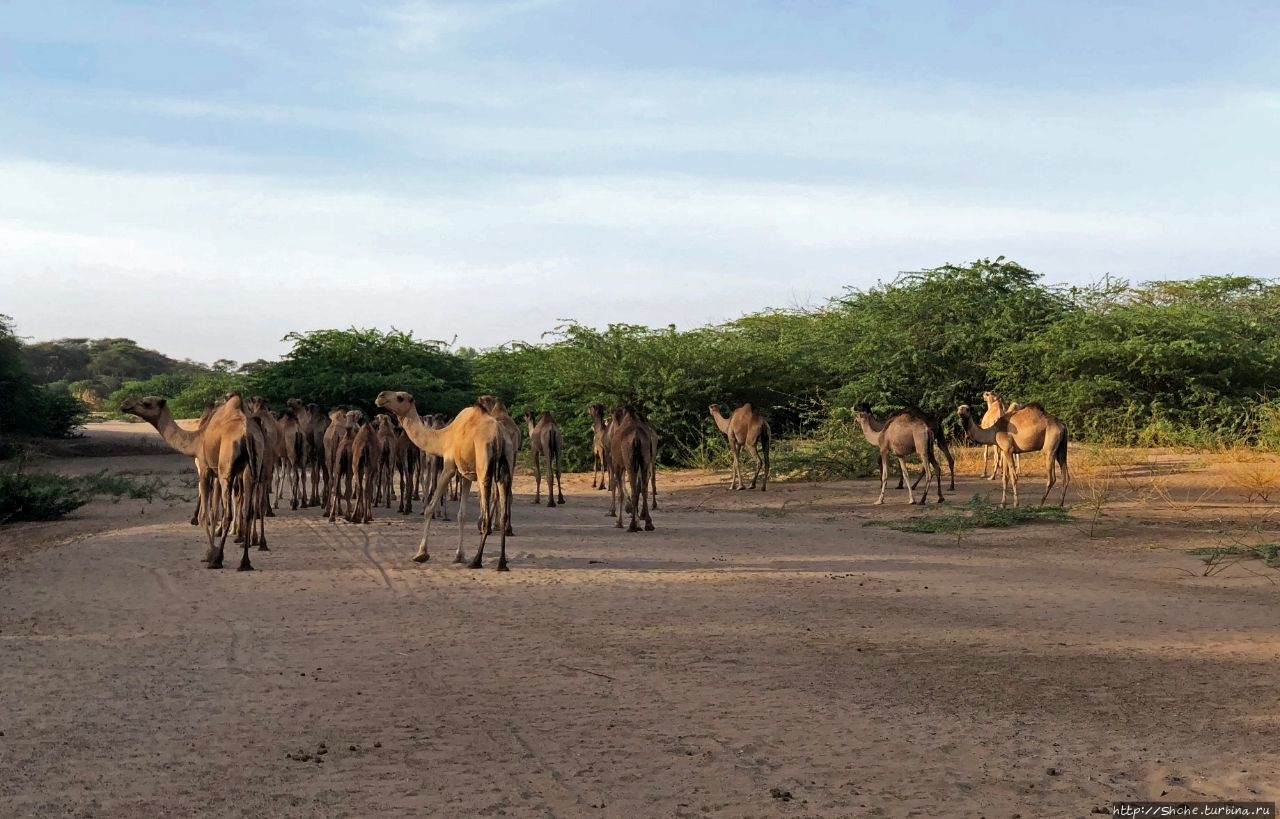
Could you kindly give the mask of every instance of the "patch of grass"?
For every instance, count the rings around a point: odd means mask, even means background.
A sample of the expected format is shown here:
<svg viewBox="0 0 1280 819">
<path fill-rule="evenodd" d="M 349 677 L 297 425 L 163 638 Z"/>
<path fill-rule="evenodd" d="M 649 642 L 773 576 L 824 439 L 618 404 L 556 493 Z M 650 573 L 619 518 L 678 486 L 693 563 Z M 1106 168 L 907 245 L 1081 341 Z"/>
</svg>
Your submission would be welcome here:
<svg viewBox="0 0 1280 819">
<path fill-rule="evenodd" d="M 1188 554 L 1199 557 L 1207 564 L 1217 562 L 1224 558 L 1233 557 L 1249 559 L 1260 559 L 1270 565 L 1280 560 L 1280 544 L 1274 543 L 1266 543 L 1253 546 L 1200 547 L 1187 550 Z"/>
<path fill-rule="evenodd" d="M 18 469 L 0 471 L 0 524 L 11 522 L 48 520 L 60 517 L 89 502 L 92 497 L 80 480 L 57 475 L 38 473 L 24 473 L 19 465 Z"/>
<path fill-rule="evenodd" d="M 106 495 L 115 498 L 144 499 L 150 502 L 157 497 L 165 498 L 166 493 L 163 480 L 157 477 L 142 479 L 122 474 L 111 474 L 105 470 L 79 478 L 87 492 L 93 495 Z"/>
<path fill-rule="evenodd" d="M 870 526 L 880 526 L 909 533 L 956 534 L 975 529 L 992 528 L 1004 528 L 1032 523 L 1053 522 L 1065 522 L 1071 520 L 1065 508 L 1055 506 L 1000 507 L 975 494 L 962 511 L 936 515 L 920 515 L 898 520 L 874 521 L 866 524 Z"/>
</svg>

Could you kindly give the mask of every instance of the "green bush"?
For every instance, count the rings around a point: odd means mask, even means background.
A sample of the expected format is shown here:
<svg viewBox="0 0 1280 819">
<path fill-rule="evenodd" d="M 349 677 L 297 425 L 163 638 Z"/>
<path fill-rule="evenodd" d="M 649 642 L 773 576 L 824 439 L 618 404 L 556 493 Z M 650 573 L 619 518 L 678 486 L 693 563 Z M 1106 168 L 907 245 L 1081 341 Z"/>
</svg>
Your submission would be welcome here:
<svg viewBox="0 0 1280 819">
<path fill-rule="evenodd" d="M 17 469 L 0 469 L 0 524 L 11 522 L 48 520 L 63 516 L 89 502 L 92 496 L 82 481 L 58 475 L 23 472 L 20 465 Z"/>
</svg>

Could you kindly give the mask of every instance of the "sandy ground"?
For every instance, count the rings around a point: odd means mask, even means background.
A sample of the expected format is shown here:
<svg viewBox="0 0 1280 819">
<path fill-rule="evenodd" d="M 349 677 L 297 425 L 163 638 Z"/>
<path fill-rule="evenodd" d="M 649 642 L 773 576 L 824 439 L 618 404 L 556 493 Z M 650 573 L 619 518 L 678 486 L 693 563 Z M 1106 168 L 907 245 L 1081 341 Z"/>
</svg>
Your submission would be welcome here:
<svg viewBox="0 0 1280 819">
<path fill-rule="evenodd" d="M 588 476 L 568 476 L 563 508 L 533 507 L 528 477 L 518 477 L 511 572 L 472 571 L 449 563 L 457 525 L 433 529 L 431 563 L 411 563 L 421 521 L 383 512 L 372 525 L 328 524 L 314 510 L 282 511 L 268 524 L 271 552 L 253 553 L 255 573 L 203 569 L 201 536 L 188 523 L 191 475 L 182 456 L 141 454 L 50 459 L 42 466 L 74 473 L 106 469 L 164 476 L 177 498 L 94 502 L 60 523 L 7 525 L 0 538 L 0 816 L 601 816 L 605 817 L 1084 816 L 1116 799 L 1277 799 L 1279 795 L 1280 573 L 1256 560 L 1209 569 L 1185 548 L 1273 540 L 1271 485 L 1280 481 L 1275 459 L 1154 452 L 1110 454 L 1078 451 L 1073 521 L 954 535 L 905 534 L 865 524 L 919 513 L 898 493 L 876 508 L 873 482 L 778 483 L 767 493 L 728 493 L 722 474 L 662 473 L 655 533 L 613 530 Z M 965 462 L 954 499 L 992 491 Z M 1038 458 L 1026 465 L 1027 486 L 1043 480 Z"/>
</svg>

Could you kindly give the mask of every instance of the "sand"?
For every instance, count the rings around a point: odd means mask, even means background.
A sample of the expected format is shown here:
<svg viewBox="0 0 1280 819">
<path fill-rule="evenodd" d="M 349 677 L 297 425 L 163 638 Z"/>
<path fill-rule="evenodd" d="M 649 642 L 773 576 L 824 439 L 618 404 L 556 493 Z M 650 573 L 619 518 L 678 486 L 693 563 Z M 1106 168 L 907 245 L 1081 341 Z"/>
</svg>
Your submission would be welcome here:
<svg viewBox="0 0 1280 819">
<path fill-rule="evenodd" d="M 530 504 L 531 478 L 517 477 L 510 573 L 493 572 L 495 540 L 479 572 L 451 564 L 457 524 L 433 529 L 431 563 L 411 563 L 421 521 L 382 510 L 372 525 L 328 524 L 314 510 L 282 511 L 267 523 L 271 551 L 251 554 L 258 572 L 207 571 L 187 499 L 96 501 L 61 522 L 0 527 L 0 816 L 488 816 L 603 817 L 1084 816 L 1119 799 L 1276 799 L 1279 794 L 1280 573 L 1253 559 L 1210 570 L 1186 548 L 1273 539 L 1267 475 L 1280 473 L 1276 460 L 1161 452 L 1127 453 L 1121 466 L 1079 450 L 1074 502 L 1105 496 L 1099 511 L 1077 504 L 1071 522 L 946 535 L 907 534 L 865 524 L 919 513 L 898 493 L 876 508 L 873 482 L 775 483 L 768 493 L 727 492 L 727 473 L 662 473 L 655 533 L 615 530 L 587 475 L 566 477 L 567 505 L 553 510 Z M 107 448 L 117 456 L 49 459 L 41 467 L 80 473 L 105 468 L 163 476 L 176 495 L 193 495 L 187 458 Z M 964 463 L 954 500 L 993 490 L 974 475 Z M 1041 459 L 1027 464 L 1027 487 L 1043 480 Z"/>
</svg>

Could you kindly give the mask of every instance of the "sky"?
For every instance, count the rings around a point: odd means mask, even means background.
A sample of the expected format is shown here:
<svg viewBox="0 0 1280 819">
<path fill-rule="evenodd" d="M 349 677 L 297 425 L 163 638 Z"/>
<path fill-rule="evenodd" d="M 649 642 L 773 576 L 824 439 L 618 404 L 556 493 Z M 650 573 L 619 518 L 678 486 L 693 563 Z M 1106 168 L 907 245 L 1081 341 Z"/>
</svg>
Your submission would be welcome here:
<svg viewBox="0 0 1280 819">
<path fill-rule="evenodd" d="M 693 327 L 772 307 L 815 306 L 851 287 L 865 289 L 905 271 L 1004 255 L 1044 275 L 1047 283 L 1084 284 L 1108 274 L 1137 281 L 1216 274 L 1274 277 L 1280 260 L 1280 5 L 1270 2 L 753 2 L 532 0 L 368 2 L 0 2 L 0 309 L 27 339 L 125 336 L 176 357 L 248 361 L 287 353 L 286 332 L 374 326 L 478 348 L 538 339 L 563 321 Z"/>
</svg>

